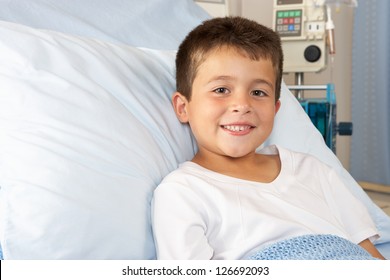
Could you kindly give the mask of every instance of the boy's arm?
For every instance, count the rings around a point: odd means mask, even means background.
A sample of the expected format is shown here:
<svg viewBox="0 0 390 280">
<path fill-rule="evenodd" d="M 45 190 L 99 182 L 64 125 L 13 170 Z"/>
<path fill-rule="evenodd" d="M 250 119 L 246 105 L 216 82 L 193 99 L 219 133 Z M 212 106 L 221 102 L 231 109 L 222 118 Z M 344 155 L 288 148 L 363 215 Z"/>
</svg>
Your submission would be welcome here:
<svg viewBox="0 0 390 280">
<path fill-rule="evenodd" d="M 213 255 L 213 250 L 209 244 L 205 234 L 207 227 L 205 223 L 206 218 L 203 209 L 203 205 L 199 198 L 192 192 L 181 185 L 173 184 L 160 185 L 155 191 L 152 203 L 152 221 L 153 231 L 158 259 L 175 259 L 180 260 L 203 259 L 211 259 Z"/>
<path fill-rule="evenodd" d="M 359 243 L 367 239 L 369 239 L 372 246 L 373 246 L 372 242 L 380 237 L 380 234 L 376 226 L 365 205 L 357 198 L 353 194 L 343 182 L 334 170 L 330 170 L 327 186 L 324 185 L 324 195 L 326 196 L 331 209 L 334 214 L 338 219 L 348 234 L 348 239 L 355 243 Z M 366 242 L 362 244 L 367 244 Z"/>
<path fill-rule="evenodd" d="M 361 242 L 358 244 L 362 247 L 367 251 L 374 257 L 380 259 L 386 259 L 383 256 L 377 249 L 369 239 L 366 239 Z"/>
</svg>

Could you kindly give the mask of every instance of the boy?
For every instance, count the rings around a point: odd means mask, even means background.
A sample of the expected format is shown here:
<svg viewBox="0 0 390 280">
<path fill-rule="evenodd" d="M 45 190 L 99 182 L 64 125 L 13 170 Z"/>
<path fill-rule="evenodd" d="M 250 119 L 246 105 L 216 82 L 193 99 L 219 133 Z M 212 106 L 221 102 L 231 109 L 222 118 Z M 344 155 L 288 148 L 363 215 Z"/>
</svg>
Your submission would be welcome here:
<svg viewBox="0 0 390 280">
<path fill-rule="evenodd" d="M 184 163 L 165 178 L 155 191 L 153 202 L 152 219 L 158 259 L 242 259 L 254 254 L 258 249 L 282 240 L 310 234 L 330 234 L 342 237 L 362 246 L 374 257 L 383 258 L 371 242 L 378 237 L 377 231 L 364 206 L 351 195 L 331 169 L 312 157 L 289 151 L 281 147 L 271 146 L 256 154 L 256 149 L 267 139 L 273 128 L 274 117 L 281 105 L 279 100 L 283 67 L 283 56 L 280 39 L 272 30 L 244 18 L 215 18 L 205 22 L 190 32 L 180 46 L 176 57 L 177 89 L 172 98 L 173 106 L 179 121 L 189 124 L 198 145 L 198 151 L 192 160 Z"/>
</svg>

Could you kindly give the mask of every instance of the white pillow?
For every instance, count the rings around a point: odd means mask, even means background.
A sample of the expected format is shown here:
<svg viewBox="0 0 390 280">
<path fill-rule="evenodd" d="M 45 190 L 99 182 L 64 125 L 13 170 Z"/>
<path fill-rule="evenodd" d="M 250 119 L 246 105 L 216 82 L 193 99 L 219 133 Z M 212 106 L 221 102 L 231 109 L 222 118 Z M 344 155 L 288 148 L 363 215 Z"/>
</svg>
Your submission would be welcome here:
<svg viewBox="0 0 390 280">
<path fill-rule="evenodd" d="M 55 30 L 70 34 L 101 39 L 112 42 L 120 42 L 139 47 L 144 47 L 156 49 L 163 49 L 176 50 L 180 43 L 191 29 L 210 16 L 192 0 L 62 0 L 0 0 L 0 20 L 10 21 L 27 25 L 35 28 Z"/>
<path fill-rule="evenodd" d="M 129 47 L 47 31 L 42 31 L 12 23 L 0 22 L 0 242 L 6 259 L 149 259 L 156 258 L 150 224 L 149 204 L 154 188 L 167 173 L 176 168 L 178 163 L 192 158 L 196 146 L 189 130 L 178 122 L 171 108 L 170 98 L 174 88 L 174 53 Z M 281 109 L 278 113 L 274 132 L 268 141 L 298 150 L 315 153 L 329 162 L 341 166 L 335 157 L 325 145 L 322 138 L 288 90 L 283 85 Z M 361 195 L 385 238 L 382 242 L 389 241 L 389 218 Z M 355 193 L 362 192 L 358 186 L 351 184 L 351 188 Z M 340 166 L 341 173 L 349 174 Z"/>
<path fill-rule="evenodd" d="M 113 45 L 52 32 L 46 32 L 10 23 L 0 22 L 0 162 L 1 210 L 0 243 L 3 247 L 4 259 L 154 259 L 155 254 L 149 219 L 149 204 L 153 190 L 164 175 L 176 167 L 177 163 L 192 158 L 194 149 L 190 131 L 178 122 L 171 108 L 170 98 L 174 88 L 174 53 L 139 49 L 123 45 Z"/>
</svg>

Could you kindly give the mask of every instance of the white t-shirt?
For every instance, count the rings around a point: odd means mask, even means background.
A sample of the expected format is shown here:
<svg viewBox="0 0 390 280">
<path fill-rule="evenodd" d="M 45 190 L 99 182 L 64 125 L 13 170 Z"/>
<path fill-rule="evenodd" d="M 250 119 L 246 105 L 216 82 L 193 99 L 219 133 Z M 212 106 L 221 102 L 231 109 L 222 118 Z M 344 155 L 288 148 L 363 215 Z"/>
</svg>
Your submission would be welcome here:
<svg viewBox="0 0 390 280">
<path fill-rule="evenodd" d="M 166 177 L 155 191 L 152 206 L 152 221 L 158 259 L 241 259 L 268 245 L 278 241 L 306 234 L 333 234 L 358 243 L 369 237 L 373 242 L 379 235 L 364 205 L 353 196 L 335 172 L 326 165 L 312 156 L 287 150 L 280 147 L 270 146 L 259 152 L 265 154 L 279 154 L 281 162 L 281 171 L 272 183 L 260 183 L 235 178 L 217 173 L 204 168 L 192 162 L 186 162 Z"/>
</svg>

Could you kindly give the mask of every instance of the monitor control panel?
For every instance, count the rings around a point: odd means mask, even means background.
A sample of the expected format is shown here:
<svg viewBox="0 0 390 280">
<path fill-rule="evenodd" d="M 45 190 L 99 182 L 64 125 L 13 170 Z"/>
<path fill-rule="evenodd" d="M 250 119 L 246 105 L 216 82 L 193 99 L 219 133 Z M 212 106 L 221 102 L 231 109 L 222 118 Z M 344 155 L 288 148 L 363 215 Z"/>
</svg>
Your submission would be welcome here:
<svg viewBox="0 0 390 280">
<path fill-rule="evenodd" d="M 276 13 L 276 16 L 275 29 L 282 37 L 291 36 L 296 36 L 300 37 L 302 29 L 301 25 L 302 21 L 302 9 L 297 9 L 295 10 L 281 10 Z"/>
<path fill-rule="evenodd" d="M 273 21 L 274 30 L 280 35 L 282 42 L 284 54 L 284 72 L 318 72 L 326 68 L 326 32 L 325 28 L 326 16 L 326 11 L 325 0 L 274 0 Z"/>
</svg>

